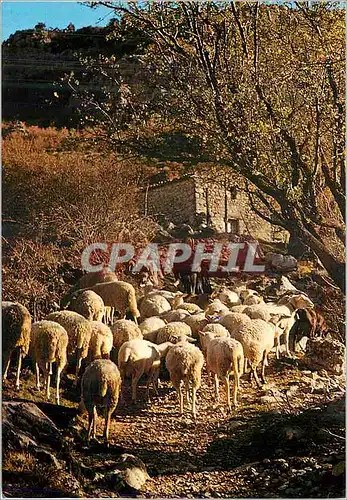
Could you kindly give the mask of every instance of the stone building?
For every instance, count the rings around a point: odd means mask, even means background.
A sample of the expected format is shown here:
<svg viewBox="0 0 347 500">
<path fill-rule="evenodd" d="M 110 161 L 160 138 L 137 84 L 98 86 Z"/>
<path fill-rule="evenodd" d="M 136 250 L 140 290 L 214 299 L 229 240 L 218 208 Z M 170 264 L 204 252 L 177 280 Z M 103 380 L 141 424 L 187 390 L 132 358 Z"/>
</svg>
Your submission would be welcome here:
<svg viewBox="0 0 347 500">
<path fill-rule="evenodd" d="M 164 219 L 178 225 L 186 223 L 195 228 L 204 220 L 219 233 L 225 232 L 240 235 L 250 235 L 258 239 L 268 241 L 283 240 L 283 231 L 279 231 L 278 226 L 273 226 L 260 217 L 251 209 L 247 195 L 239 189 L 236 182 L 230 189 L 226 189 L 221 185 L 197 175 L 187 175 L 178 179 L 152 184 L 142 190 L 140 204 L 142 213 L 156 218 L 159 222 Z"/>
</svg>

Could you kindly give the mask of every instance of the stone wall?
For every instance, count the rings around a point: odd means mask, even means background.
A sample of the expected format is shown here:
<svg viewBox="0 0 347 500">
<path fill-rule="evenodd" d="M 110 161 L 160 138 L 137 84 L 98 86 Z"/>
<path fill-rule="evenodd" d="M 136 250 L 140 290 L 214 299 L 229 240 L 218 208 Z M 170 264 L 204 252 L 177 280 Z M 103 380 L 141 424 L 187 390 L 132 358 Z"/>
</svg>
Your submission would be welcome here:
<svg viewBox="0 0 347 500">
<path fill-rule="evenodd" d="M 147 205 L 147 214 L 156 217 L 163 215 L 170 221 L 176 224 L 181 224 L 186 223 L 195 225 L 195 181 L 191 178 L 186 178 L 172 181 L 168 183 L 160 184 L 152 187 L 148 190 L 147 199 L 147 203 L 145 202 L 146 192 L 145 190 L 141 192 L 141 198 L 140 202 L 141 208 L 141 212 L 145 214 L 145 205 Z"/>
<path fill-rule="evenodd" d="M 235 182 L 235 190 L 224 190 L 223 186 L 201 177 L 189 177 L 150 187 L 147 194 L 147 203 L 145 203 L 146 191 L 141 191 L 141 212 L 145 214 L 145 208 L 147 204 L 147 214 L 156 217 L 163 215 L 170 221 L 176 224 L 188 223 L 194 227 L 196 223 L 196 215 L 201 214 L 207 215 L 207 204 L 209 211 L 211 225 L 219 232 L 226 232 L 225 217 L 225 193 L 227 198 L 227 218 L 229 225 L 227 231 L 236 232 L 240 235 L 246 234 L 267 241 L 272 241 L 276 239 L 282 239 L 283 232 L 278 234 L 277 228 L 266 222 L 251 210 L 247 195 L 237 188 L 240 184 Z M 277 231 L 277 237 L 274 236 Z"/>
<path fill-rule="evenodd" d="M 269 241 L 273 241 L 273 227 L 261 218 L 251 210 L 247 195 L 235 186 L 236 190 L 225 190 L 222 186 L 212 182 L 207 182 L 202 179 L 196 179 L 196 202 L 197 212 L 207 213 L 207 203 L 210 214 L 212 225 L 220 232 L 226 231 L 225 216 L 226 215 L 227 220 L 231 222 L 227 231 L 230 231 L 230 225 L 237 226 L 239 235 L 245 234 L 249 234 L 257 238 Z M 235 220 L 235 224 L 231 221 Z"/>
</svg>

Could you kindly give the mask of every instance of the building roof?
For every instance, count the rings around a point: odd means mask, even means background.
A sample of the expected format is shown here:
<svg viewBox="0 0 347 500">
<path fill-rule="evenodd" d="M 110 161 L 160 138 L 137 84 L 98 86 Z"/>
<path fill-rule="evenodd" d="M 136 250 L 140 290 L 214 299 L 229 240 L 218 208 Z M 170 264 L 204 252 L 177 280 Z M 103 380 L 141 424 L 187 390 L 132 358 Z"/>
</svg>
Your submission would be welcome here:
<svg viewBox="0 0 347 500">
<path fill-rule="evenodd" d="M 156 183 L 147 184 L 147 185 L 141 187 L 141 190 L 151 189 L 164 186 L 169 185 L 196 178 L 197 176 L 196 174 L 192 174 L 188 173 L 189 174 L 184 174 L 179 177 L 180 178 L 175 178 L 170 180 L 166 180 L 160 181 Z"/>
</svg>

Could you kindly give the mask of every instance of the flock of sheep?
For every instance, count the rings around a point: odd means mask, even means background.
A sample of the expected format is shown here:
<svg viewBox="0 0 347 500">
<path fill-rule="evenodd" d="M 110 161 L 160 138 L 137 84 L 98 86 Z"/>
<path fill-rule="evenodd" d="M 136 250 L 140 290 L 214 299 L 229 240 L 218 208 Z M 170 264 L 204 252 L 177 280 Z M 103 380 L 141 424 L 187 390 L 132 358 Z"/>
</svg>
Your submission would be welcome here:
<svg viewBox="0 0 347 500">
<path fill-rule="evenodd" d="M 53 362 L 56 366 L 56 400 L 59 405 L 60 374 L 72 357 L 76 360 L 75 385 L 78 381 L 83 359 L 86 367 L 81 380 L 81 408 L 85 408 L 89 414 L 88 440 L 96 434 L 97 407 L 106 407 L 104 437 L 108 443 L 111 416 L 117 405 L 119 397 L 123 398 L 126 377 L 131 377 L 132 402 L 136 402 L 138 382 L 143 374 L 147 374 L 147 398 L 151 385 L 157 395 L 161 363 L 163 359 L 179 398 L 180 414 L 183 414 L 185 397 L 194 419 L 197 413 L 196 402 L 204 362 L 209 377 L 214 377 L 216 398 L 219 398 L 219 380 L 223 381 L 226 387 L 228 408 L 231 409 L 229 377 L 233 372 L 233 404 L 236 405 L 241 376 L 250 365 L 250 381 L 253 377 L 260 388 L 265 381 L 265 370 L 270 352 L 275 346 L 276 356 L 280 356 L 280 345 L 284 343 L 286 355 L 289 355 L 289 332 L 295 321 L 295 312 L 299 309 L 311 309 L 314 305 L 307 295 L 296 290 L 289 291 L 276 303 L 268 303 L 255 291 L 242 286 L 232 290 L 223 287 L 216 291 L 206 300 L 200 296 L 185 297 L 181 292 L 171 292 L 148 285 L 140 287 L 124 281 L 117 281 L 115 273 L 90 273 L 83 276 L 61 301 L 62 310 L 48 314 L 43 320 L 32 324 L 29 312 L 22 304 L 11 302 L 2 302 L 3 340 L 3 379 L 7 378 L 12 352 L 18 351 L 16 385 L 19 389 L 22 358 L 28 354 L 32 357 L 35 367 L 37 388 L 40 389 L 40 373 L 42 371 L 47 400 L 49 399 Z M 115 310 L 121 319 L 114 320 Z M 131 314 L 132 320 L 124 319 L 127 314 Z M 257 371 L 259 365 L 261 369 L 260 379 Z"/>
</svg>

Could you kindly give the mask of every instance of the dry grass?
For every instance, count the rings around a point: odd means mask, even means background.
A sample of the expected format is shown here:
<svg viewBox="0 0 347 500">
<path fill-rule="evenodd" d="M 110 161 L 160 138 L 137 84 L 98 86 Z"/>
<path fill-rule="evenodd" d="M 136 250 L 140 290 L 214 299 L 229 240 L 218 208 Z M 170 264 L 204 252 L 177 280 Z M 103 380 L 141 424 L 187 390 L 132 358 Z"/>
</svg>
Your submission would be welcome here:
<svg viewBox="0 0 347 500">
<path fill-rule="evenodd" d="M 37 463 L 37 459 L 33 455 L 26 451 L 10 451 L 4 455 L 3 463 L 2 465 L 3 469 L 14 472 L 28 472 L 33 471 Z"/>
<path fill-rule="evenodd" d="M 119 158 L 113 153 L 102 153 L 96 145 L 93 151 L 87 138 L 88 131 L 81 133 L 64 129 L 29 127 L 22 127 L 18 130 L 4 127 L 3 150 L 3 295 L 6 300 L 15 300 L 27 305 L 36 320 L 51 310 L 53 302 L 58 302 L 66 287 L 58 271 L 61 264 L 67 262 L 79 268 L 81 251 L 91 243 L 121 241 L 146 243 L 154 237 L 156 226 L 151 219 L 142 217 L 138 210 L 137 195 L 138 182 L 143 176 L 145 167 Z M 86 140 L 88 147 L 83 147 Z"/>
</svg>

